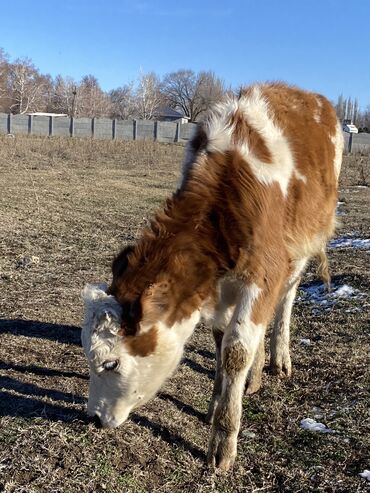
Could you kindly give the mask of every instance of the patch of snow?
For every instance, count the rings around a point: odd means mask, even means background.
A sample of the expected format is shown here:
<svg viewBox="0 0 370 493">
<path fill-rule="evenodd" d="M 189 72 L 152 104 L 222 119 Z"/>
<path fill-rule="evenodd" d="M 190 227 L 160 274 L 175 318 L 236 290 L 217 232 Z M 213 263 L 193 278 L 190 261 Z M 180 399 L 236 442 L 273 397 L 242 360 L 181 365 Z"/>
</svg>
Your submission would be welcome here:
<svg viewBox="0 0 370 493">
<path fill-rule="evenodd" d="M 369 482 L 370 480 L 370 470 L 365 469 L 362 473 L 359 473 L 360 476 L 368 480 Z"/>
<path fill-rule="evenodd" d="M 322 423 L 318 422 L 315 420 L 311 418 L 306 418 L 301 420 L 300 424 L 301 428 L 305 429 L 305 430 L 318 432 L 323 433 L 334 433 L 334 430 L 333 430 Z"/>
<path fill-rule="evenodd" d="M 301 338 L 299 342 L 301 342 L 299 343 L 306 346 L 311 345 L 311 341 L 310 339 L 302 338 Z"/>
<path fill-rule="evenodd" d="M 354 294 L 355 296 L 356 291 L 355 289 L 348 285 L 344 284 L 336 289 L 332 294 L 332 297 L 337 298 L 346 298 L 353 297 Z"/>
<path fill-rule="evenodd" d="M 245 430 L 241 432 L 242 436 L 246 437 L 247 438 L 254 438 L 256 437 L 256 433 L 246 430 Z"/>
<path fill-rule="evenodd" d="M 329 310 L 334 305 L 344 300 L 353 301 L 365 298 L 365 294 L 354 288 L 346 284 L 342 285 L 336 285 L 334 282 L 331 286 L 331 292 L 328 292 L 326 286 L 321 283 L 316 283 L 309 286 L 302 285 L 296 301 L 308 303 L 315 305 L 313 309 L 313 314 L 320 314 L 319 309 Z M 356 306 L 349 310 L 356 310 Z M 301 344 L 308 344 L 300 340 Z"/>
<path fill-rule="evenodd" d="M 370 188 L 366 185 L 357 185 L 356 188 L 365 189 Z"/>
<path fill-rule="evenodd" d="M 349 248 L 362 249 L 370 251 L 370 239 L 363 239 L 355 238 L 343 237 L 330 241 L 328 245 L 328 247 L 333 249 L 338 248 Z"/>
</svg>

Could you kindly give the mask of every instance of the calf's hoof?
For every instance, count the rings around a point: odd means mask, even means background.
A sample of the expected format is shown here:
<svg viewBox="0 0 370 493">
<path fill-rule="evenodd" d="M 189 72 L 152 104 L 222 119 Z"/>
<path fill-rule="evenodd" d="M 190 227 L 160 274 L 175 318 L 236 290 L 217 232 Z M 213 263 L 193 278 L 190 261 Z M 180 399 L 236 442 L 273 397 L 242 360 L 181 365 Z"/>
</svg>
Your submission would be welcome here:
<svg viewBox="0 0 370 493">
<path fill-rule="evenodd" d="M 291 377 L 292 371 L 292 367 L 291 363 L 290 358 L 286 359 L 287 358 L 276 361 L 272 361 L 271 360 L 270 365 L 271 374 L 276 375 L 280 378 L 287 378 Z"/>
<path fill-rule="evenodd" d="M 262 380 L 261 376 L 258 377 L 250 378 L 247 380 L 246 387 L 246 394 L 252 394 L 257 392 L 260 388 L 262 384 Z"/>
<path fill-rule="evenodd" d="M 234 463 L 236 456 L 236 450 L 237 446 L 236 437 L 234 434 L 228 434 L 227 432 L 220 430 L 214 430 L 210 442 L 208 451 L 207 460 L 209 467 L 213 469 L 217 468 L 223 471 L 227 471 L 231 469 Z"/>
</svg>

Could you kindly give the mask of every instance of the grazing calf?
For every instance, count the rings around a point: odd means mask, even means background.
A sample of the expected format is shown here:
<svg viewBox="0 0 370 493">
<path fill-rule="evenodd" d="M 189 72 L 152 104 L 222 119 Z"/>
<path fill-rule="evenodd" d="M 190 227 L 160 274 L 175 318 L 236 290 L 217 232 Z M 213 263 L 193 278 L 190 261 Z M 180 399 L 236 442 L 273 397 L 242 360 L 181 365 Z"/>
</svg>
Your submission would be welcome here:
<svg viewBox="0 0 370 493">
<path fill-rule="evenodd" d="M 343 144 L 342 131 L 332 106 L 324 97 L 281 84 L 253 85 L 217 106 L 190 142 L 184 165 L 182 183 L 162 211 L 158 212 L 137 243 L 124 249 L 113 262 L 113 280 L 108 290 L 90 286 L 85 289 L 86 316 L 82 339 L 91 370 L 88 413 L 98 416 L 104 427 L 115 427 L 125 421 L 130 411 L 153 396 L 180 361 L 184 345 L 201 318 L 211 320 L 216 347 L 217 367 L 213 394 L 208 414 L 212 427 L 208 456 L 209 463 L 227 470 L 235 460 L 242 407 L 242 395 L 247 381 L 247 392 L 255 392 L 260 386 L 264 357 L 264 338 L 266 327 L 275 315 L 271 344 L 271 368 L 278 375 L 290 375 L 289 328 L 292 305 L 301 274 L 309 258 L 317 255 L 326 263 L 325 245 L 334 232 L 338 174 L 340 170 Z"/>
</svg>

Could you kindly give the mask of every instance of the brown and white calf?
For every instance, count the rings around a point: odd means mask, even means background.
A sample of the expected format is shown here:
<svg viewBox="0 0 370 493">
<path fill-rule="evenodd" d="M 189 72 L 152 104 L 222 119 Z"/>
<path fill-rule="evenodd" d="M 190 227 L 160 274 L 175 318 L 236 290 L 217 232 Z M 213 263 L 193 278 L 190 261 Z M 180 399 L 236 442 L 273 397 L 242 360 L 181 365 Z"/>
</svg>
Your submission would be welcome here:
<svg viewBox="0 0 370 493">
<path fill-rule="evenodd" d="M 126 420 L 130 411 L 144 403 L 155 394 L 180 361 L 185 342 L 201 319 L 211 320 L 216 344 L 217 364 L 214 390 L 208 414 L 212 427 L 208 456 L 209 463 L 228 470 L 235 458 L 245 382 L 249 393 L 259 389 L 264 361 L 264 337 L 267 325 L 275 317 L 271 341 L 270 364 L 275 373 L 290 376 L 289 327 L 292 306 L 300 276 L 309 258 L 316 255 L 325 261 L 326 242 L 334 234 L 338 176 L 340 171 L 343 143 L 342 131 L 332 106 L 324 97 L 281 84 L 260 84 L 242 90 L 239 97 L 233 97 L 215 107 L 204 124 L 199 127 L 189 146 L 184 165 L 182 183 L 161 211 L 157 213 L 136 244 L 125 248 L 112 263 L 113 279 L 109 289 L 89 286 L 84 291 L 86 310 L 82 339 L 90 367 L 89 414 L 98 415 L 104 427 L 116 427 Z"/>
</svg>

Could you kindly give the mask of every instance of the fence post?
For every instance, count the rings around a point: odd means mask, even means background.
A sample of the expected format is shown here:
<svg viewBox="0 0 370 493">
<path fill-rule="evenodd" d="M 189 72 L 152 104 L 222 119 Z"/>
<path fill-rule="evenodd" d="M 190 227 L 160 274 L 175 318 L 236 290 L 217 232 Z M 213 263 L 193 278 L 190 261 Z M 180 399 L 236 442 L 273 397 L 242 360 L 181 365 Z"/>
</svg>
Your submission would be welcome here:
<svg viewBox="0 0 370 493">
<path fill-rule="evenodd" d="M 71 117 L 70 120 L 70 136 L 73 137 L 74 137 L 74 117 Z"/>
<path fill-rule="evenodd" d="M 175 142 L 179 142 L 180 138 L 180 122 L 177 122 L 176 125 Z"/>
<path fill-rule="evenodd" d="M 116 127 L 117 121 L 118 120 L 114 119 L 112 121 L 112 139 L 115 140 L 116 138 Z"/>
<path fill-rule="evenodd" d="M 350 133 L 349 136 L 348 149 L 348 153 L 351 153 L 352 151 L 352 145 L 353 137 L 353 133 Z"/>
<path fill-rule="evenodd" d="M 9 112 L 8 117 L 7 127 L 8 134 L 11 134 L 12 132 L 12 114 L 10 113 Z"/>
<path fill-rule="evenodd" d="M 95 118 L 94 116 L 91 120 L 91 135 L 93 139 L 95 136 Z"/>
<path fill-rule="evenodd" d="M 54 120 L 53 116 L 49 116 L 49 136 L 53 136 L 54 124 Z"/>
<path fill-rule="evenodd" d="M 158 123 L 160 123 L 156 120 L 155 122 L 154 120 L 154 141 L 157 141 L 158 139 Z"/>
<path fill-rule="evenodd" d="M 33 118 L 33 115 L 28 115 L 28 135 L 32 135 Z"/>
<path fill-rule="evenodd" d="M 135 120 L 133 120 L 133 139 L 134 141 L 137 140 L 137 121 Z"/>
</svg>

